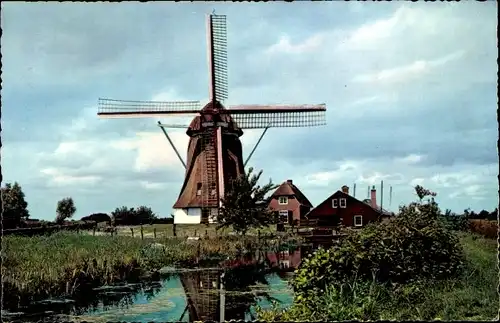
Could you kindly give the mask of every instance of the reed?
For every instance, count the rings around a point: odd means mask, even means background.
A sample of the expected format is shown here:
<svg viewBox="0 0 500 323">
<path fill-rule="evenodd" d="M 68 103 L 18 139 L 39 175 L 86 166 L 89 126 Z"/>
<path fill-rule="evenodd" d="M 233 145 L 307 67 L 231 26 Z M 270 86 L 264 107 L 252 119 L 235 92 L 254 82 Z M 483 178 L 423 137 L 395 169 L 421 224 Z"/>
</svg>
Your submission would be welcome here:
<svg viewBox="0 0 500 323">
<path fill-rule="evenodd" d="M 286 242 L 290 240 L 287 236 L 272 240 L 255 237 L 245 237 L 229 236 L 191 241 L 181 238 L 166 237 L 155 239 L 110 235 L 93 236 L 66 232 L 61 232 L 50 235 L 29 237 L 11 235 L 3 238 L 2 265 L 3 282 L 4 306 L 8 309 L 16 309 L 37 300 L 52 297 L 65 297 L 84 292 L 89 289 L 118 282 L 139 280 L 143 276 L 153 273 L 165 266 L 188 266 L 200 261 L 213 259 L 218 260 L 236 257 L 240 254 L 259 249 L 275 249 L 278 242 Z"/>
</svg>

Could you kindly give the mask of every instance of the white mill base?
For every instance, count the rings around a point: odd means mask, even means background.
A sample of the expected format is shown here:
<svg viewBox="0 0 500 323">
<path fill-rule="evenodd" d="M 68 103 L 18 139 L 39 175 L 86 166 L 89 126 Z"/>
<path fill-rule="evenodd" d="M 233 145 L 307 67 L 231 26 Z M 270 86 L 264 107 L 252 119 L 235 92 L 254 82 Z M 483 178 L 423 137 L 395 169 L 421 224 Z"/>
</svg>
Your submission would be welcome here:
<svg viewBox="0 0 500 323">
<path fill-rule="evenodd" d="M 200 224 L 202 216 L 202 208 L 187 208 L 185 209 L 173 209 L 174 220 L 174 224 Z M 217 208 L 210 209 L 209 223 L 216 223 L 216 216 Z"/>
</svg>

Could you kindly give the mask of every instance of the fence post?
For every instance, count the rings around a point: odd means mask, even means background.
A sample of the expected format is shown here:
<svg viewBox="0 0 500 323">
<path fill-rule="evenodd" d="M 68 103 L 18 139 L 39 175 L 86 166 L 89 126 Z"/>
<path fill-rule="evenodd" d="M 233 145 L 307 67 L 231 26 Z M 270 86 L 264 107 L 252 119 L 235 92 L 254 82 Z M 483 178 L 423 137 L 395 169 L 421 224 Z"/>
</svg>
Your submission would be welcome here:
<svg viewBox="0 0 500 323">
<path fill-rule="evenodd" d="M 154 227 L 153 233 L 154 235 L 155 240 L 156 238 L 156 227 Z"/>
<path fill-rule="evenodd" d="M 194 234 L 195 238 L 197 235 L 197 230 L 195 229 Z"/>
<path fill-rule="evenodd" d="M 144 238 L 143 233 L 143 227 L 141 223 L 140 230 L 141 236 L 141 240 L 145 239 Z"/>
<path fill-rule="evenodd" d="M 173 232 L 173 236 L 176 237 L 177 235 L 176 228 L 176 224 L 174 223 L 172 228 Z"/>
<path fill-rule="evenodd" d="M 133 228 L 130 228 L 132 237 L 134 237 L 134 233 Z"/>
<path fill-rule="evenodd" d="M 197 261 L 195 262 L 199 263 L 200 256 L 201 252 L 201 242 L 198 243 L 197 252 Z"/>
<path fill-rule="evenodd" d="M 208 230 L 205 230 L 205 236 L 208 237 Z"/>
<path fill-rule="evenodd" d="M 93 236 L 95 236 L 96 232 L 96 226 L 94 226 L 93 229 Z"/>
</svg>

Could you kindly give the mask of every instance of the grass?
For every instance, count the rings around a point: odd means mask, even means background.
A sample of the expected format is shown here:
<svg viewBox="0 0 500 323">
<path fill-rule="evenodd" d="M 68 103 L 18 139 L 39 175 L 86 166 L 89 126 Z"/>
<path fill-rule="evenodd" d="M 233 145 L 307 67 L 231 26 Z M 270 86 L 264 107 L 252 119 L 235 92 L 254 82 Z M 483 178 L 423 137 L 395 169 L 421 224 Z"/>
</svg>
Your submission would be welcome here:
<svg viewBox="0 0 500 323">
<path fill-rule="evenodd" d="M 229 236 L 201 240 L 194 242 L 181 238 L 164 238 L 153 239 L 145 237 L 145 240 L 119 235 L 100 235 L 95 236 L 65 232 L 61 232 L 45 236 L 26 237 L 13 235 L 3 237 L 2 264 L 2 290 L 5 294 L 4 305 L 7 309 L 16 309 L 33 301 L 51 297 L 70 296 L 79 293 L 83 293 L 91 288 L 126 280 L 138 280 L 141 276 L 155 271 L 165 266 L 188 266 L 196 260 L 235 258 L 246 249 L 255 250 L 259 247 L 272 248 L 283 242 L 286 237 L 280 237 L 274 246 L 268 241 L 249 236 L 245 238 L 234 236 Z M 164 248 L 147 247 L 153 243 L 162 243 Z"/>
<path fill-rule="evenodd" d="M 302 302 L 296 301 L 290 309 L 284 311 L 276 308 L 270 311 L 259 311 L 259 319 L 268 321 L 335 320 L 394 320 L 491 320 L 496 317 L 499 306 L 499 298 L 497 292 L 498 277 L 497 262 L 497 248 L 496 241 L 482 237 L 473 233 L 466 233 L 460 232 L 458 236 L 466 258 L 466 266 L 460 277 L 439 281 L 425 281 L 394 287 L 367 282 L 352 282 L 350 286 L 345 286 L 344 292 L 341 296 L 338 291 L 332 290 L 327 291 L 313 301 L 317 309 L 310 309 Z"/>
<path fill-rule="evenodd" d="M 382 314 L 399 320 L 408 318 L 428 320 L 438 318 L 444 320 L 491 320 L 496 316 L 499 305 L 499 298 L 497 292 L 498 277 L 496 249 L 497 249 L 496 241 L 485 238 L 475 234 L 465 233 L 459 233 L 459 239 L 465 254 L 466 262 L 465 270 L 460 277 L 439 282 L 424 282 L 420 288 L 421 292 L 412 297 L 411 293 L 394 295 L 388 304 L 402 304 L 403 306 L 397 308 L 393 306 L 385 309 Z"/>
</svg>

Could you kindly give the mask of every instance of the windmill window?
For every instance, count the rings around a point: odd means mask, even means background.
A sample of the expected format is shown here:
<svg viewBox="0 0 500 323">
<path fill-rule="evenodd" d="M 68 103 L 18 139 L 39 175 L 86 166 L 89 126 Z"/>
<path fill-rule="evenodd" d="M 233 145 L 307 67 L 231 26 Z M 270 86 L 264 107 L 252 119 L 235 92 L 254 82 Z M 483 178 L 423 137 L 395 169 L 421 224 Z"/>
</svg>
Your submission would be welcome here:
<svg viewBox="0 0 500 323">
<path fill-rule="evenodd" d="M 288 197 L 284 196 L 280 196 L 279 199 L 279 204 L 282 205 L 287 205 L 288 203 Z"/>
<path fill-rule="evenodd" d="M 340 208 L 346 208 L 346 198 L 341 198 L 340 201 Z"/>
<path fill-rule="evenodd" d="M 197 183 L 197 194 L 199 197 L 202 193 L 202 183 Z"/>
<path fill-rule="evenodd" d="M 280 221 L 286 224 L 288 224 L 289 220 L 288 222 L 288 210 L 281 210 L 279 211 Z"/>
<path fill-rule="evenodd" d="M 216 195 L 216 186 L 215 184 L 211 184 L 210 187 L 210 193 L 212 196 Z"/>
<path fill-rule="evenodd" d="M 338 199 L 332 199 L 332 208 L 337 208 L 338 206 Z"/>
<path fill-rule="evenodd" d="M 363 225 L 363 220 L 361 215 L 358 215 L 354 216 L 354 226 L 357 226 L 358 227 Z"/>
</svg>

